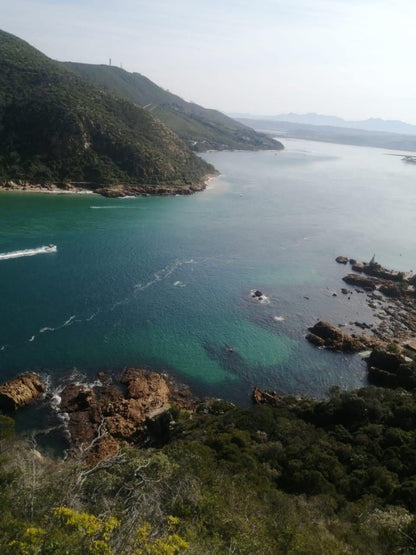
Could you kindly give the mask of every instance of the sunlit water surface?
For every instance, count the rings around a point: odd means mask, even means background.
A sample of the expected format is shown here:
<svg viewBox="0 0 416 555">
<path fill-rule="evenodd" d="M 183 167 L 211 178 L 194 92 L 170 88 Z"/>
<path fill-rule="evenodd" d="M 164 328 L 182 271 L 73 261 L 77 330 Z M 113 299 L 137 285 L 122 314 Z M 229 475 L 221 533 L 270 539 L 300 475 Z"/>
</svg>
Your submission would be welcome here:
<svg viewBox="0 0 416 555">
<path fill-rule="evenodd" d="M 351 389 L 365 383 L 365 367 L 360 357 L 317 350 L 304 340 L 306 329 L 320 317 L 337 324 L 371 318 L 362 295 L 354 294 L 350 300 L 340 293 L 346 269 L 333 261 L 340 254 L 367 261 L 375 253 L 378 260 L 388 267 L 411 270 L 416 259 L 416 168 L 383 150 L 287 139 L 284 152 L 215 152 L 203 155 L 223 174 L 204 192 L 189 197 L 108 199 L 94 195 L 0 194 L 0 254 L 5 254 L 57 244 L 57 252 L 43 252 L 17 257 L 0 256 L 0 377 L 2 381 L 29 369 L 44 372 L 55 383 L 74 368 L 91 380 L 99 369 L 120 369 L 126 366 L 146 367 L 167 371 L 189 385 L 197 394 L 217 396 L 247 405 L 253 385 L 288 393 L 323 396 L 332 384 Z M 269 299 L 262 303 L 249 296 L 252 289 L 260 289 Z"/>
</svg>

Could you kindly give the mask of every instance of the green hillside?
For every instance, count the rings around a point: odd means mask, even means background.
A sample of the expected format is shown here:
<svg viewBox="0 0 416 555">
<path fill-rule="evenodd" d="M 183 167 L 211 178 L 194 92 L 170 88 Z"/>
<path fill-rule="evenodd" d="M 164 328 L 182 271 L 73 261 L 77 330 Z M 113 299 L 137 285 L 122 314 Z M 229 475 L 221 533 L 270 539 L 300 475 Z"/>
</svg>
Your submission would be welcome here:
<svg viewBox="0 0 416 555">
<path fill-rule="evenodd" d="M 181 98 L 161 88 L 147 78 L 137 73 L 130 73 L 117 67 L 105 65 L 94 65 L 68 62 L 64 65 L 96 86 L 116 94 L 143 107 L 161 120 L 178 134 L 192 149 L 197 151 L 235 149 L 255 150 L 260 149 L 283 149 L 280 143 L 234 120 L 215 110 L 206 109 L 196 104 L 185 101 Z"/>
<path fill-rule="evenodd" d="M 181 139 L 159 120 L 133 103 L 92 86 L 59 63 L 50 59 L 17 37 L 0 30 L 0 184 L 10 180 L 38 183 L 88 182 L 88 187 L 106 184 L 128 184 L 156 186 L 189 187 L 201 183 L 206 176 L 214 171 L 213 167 L 192 153 Z"/>
</svg>

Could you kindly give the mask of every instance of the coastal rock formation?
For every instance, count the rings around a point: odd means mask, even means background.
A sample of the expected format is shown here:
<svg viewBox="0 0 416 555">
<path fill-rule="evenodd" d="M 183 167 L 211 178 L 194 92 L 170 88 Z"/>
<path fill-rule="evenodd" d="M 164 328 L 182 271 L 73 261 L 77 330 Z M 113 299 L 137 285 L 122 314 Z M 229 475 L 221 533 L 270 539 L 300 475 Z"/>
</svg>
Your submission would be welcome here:
<svg viewBox="0 0 416 555">
<path fill-rule="evenodd" d="M 336 258 L 336 262 L 342 264 L 346 265 L 348 262 L 348 258 L 343 256 L 339 256 Z"/>
<path fill-rule="evenodd" d="M 378 349 L 374 349 L 367 361 L 368 369 L 368 376 L 370 383 L 385 387 L 401 387 L 412 390 L 416 388 L 416 364 L 413 362 L 408 362 L 403 355 L 397 353 L 393 353 Z"/>
<path fill-rule="evenodd" d="M 255 387 L 253 391 L 252 398 L 254 404 L 261 405 L 266 404 L 272 406 L 278 406 L 281 402 L 283 398 L 273 391 L 261 391 L 259 388 Z"/>
<path fill-rule="evenodd" d="M 307 340 L 313 344 L 320 347 L 324 347 L 330 350 L 337 350 L 349 352 L 357 352 L 363 350 L 366 345 L 363 338 L 358 338 L 343 332 L 338 328 L 325 321 L 320 321 L 308 329 L 310 333 L 306 337 Z"/>
<path fill-rule="evenodd" d="M 13 412 L 19 408 L 29 404 L 41 397 L 45 391 L 45 386 L 37 375 L 32 373 L 29 373 L 7 382 L 0 386 L 0 410 L 7 412 Z"/>
<path fill-rule="evenodd" d="M 366 291 L 373 291 L 376 289 L 376 285 L 374 281 L 370 278 L 365 277 L 361 275 L 353 274 L 349 274 L 341 279 L 350 285 L 364 289 Z"/>
<path fill-rule="evenodd" d="M 89 462 L 93 462 L 105 456 L 117 453 L 123 442 L 132 443 L 145 438 L 148 434 L 150 425 L 152 433 L 162 434 L 164 425 L 169 425 L 170 418 L 162 418 L 163 422 L 156 422 L 170 409 L 171 390 L 170 385 L 166 377 L 160 374 L 137 369 L 127 369 L 119 381 L 125 388 L 125 392 L 118 388 L 110 385 L 96 386 L 92 388 L 86 386 L 71 384 L 65 387 L 61 394 L 60 413 L 68 413 L 68 429 L 74 448 L 81 452 Z"/>
</svg>

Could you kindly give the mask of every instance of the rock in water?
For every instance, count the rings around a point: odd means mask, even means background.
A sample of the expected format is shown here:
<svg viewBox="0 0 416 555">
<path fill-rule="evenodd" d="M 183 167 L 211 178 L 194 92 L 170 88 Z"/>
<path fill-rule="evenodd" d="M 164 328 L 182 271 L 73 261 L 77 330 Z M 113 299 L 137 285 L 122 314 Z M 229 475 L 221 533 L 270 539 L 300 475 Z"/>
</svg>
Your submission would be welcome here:
<svg viewBox="0 0 416 555">
<path fill-rule="evenodd" d="M 357 352 L 364 349 L 365 345 L 361 339 L 354 337 L 343 332 L 338 328 L 324 321 L 319 321 L 312 327 L 308 328 L 310 333 L 305 337 L 308 341 L 317 346 L 324 346 L 328 349 L 350 352 Z"/>
<path fill-rule="evenodd" d="M 365 277 L 361 275 L 353 274 L 349 274 L 341 279 L 350 285 L 358 287 L 363 289 L 366 291 L 373 291 L 376 289 L 376 285 L 373 279 Z"/>
<path fill-rule="evenodd" d="M 336 258 L 336 262 L 341 264 L 345 264 L 344 265 L 348 263 L 348 258 L 343 256 L 339 256 Z"/>
<path fill-rule="evenodd" d="M 6 412 L 12 412 L 22 407 L 31 403 L 40 397 L 45 392 L 46 388 L 37 375 L 32 373 L 29 373 L 7 382 L 0 386 L 0 409 Z"/>
</svg>

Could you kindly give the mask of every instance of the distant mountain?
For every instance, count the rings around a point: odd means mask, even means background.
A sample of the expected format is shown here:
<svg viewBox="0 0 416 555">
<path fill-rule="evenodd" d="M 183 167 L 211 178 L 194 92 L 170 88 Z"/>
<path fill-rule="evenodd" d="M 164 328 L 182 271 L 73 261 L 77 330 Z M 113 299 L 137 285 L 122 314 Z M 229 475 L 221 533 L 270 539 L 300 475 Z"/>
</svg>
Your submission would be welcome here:
<svg viewBox="0 0 416 555">
<path fill-rule="evenodd" d="M 197 151 L 239 149 L 249 150 L 266 149 L 278 150 L 284 148 L 280 143 L 265 135 L 257 133 L 252 129 L 215 110 L 207 109 L 196 104 L 185 101 L 181 98 L 160 87 L 144 76 L 138 73 L 130 73 L 120 68 L 106 65 L 96 65 L 67 62 L 63 65 L 96 86 L 122 97 L 142 107 L 162 121 L 177 133 L 187 144 L 191 149 Z"/>
<path fill-rule="evenodd" d="M 50 59 L 17 37 L 0 30 L 0 184 L 9 180 L 36 183 L 88 182 L 95 187 L 104 184 L 124 183 L 149 186 L 149 190 L 157 186 L 188 187 L 194 184 L 199 186 L 207 174 L 214 172 L 213 167 L 191 152 L 182 140 L 158 119 L 131 102 L 101 90 L 76 75 L 61 64 Z"/>
<path fill-rule="evenodd" d="M 416 136 L 407 134 L 373 131 L 359 129 L 325 125 L 314 125 L 268 119 L 256 119 L 242 118 L 241 122 L 247 125 L 251 125 L 255 129 L 274 136 L 281 138 L 285 137 L 320 141 L 361 146 L 369 146 L 407 151 L 416 151 Z"/>
<path fill-rule="evenodd" d="M 313 113 L 303 114 L 287 113 L 270 116 L 233 115 L 239 119 L 253 119 L 267 121 L 283 121 L 287 122 L 319 126 L 327 126 L 358 129 L 369 131 L 416 135 L 416 125 L 409 124 L 401 121 L 393 120 L 385 120 L 378 118 L 372 118 L 361 121 L 350 121 L 334 116 L 321 115 Z"/>
</svg>

